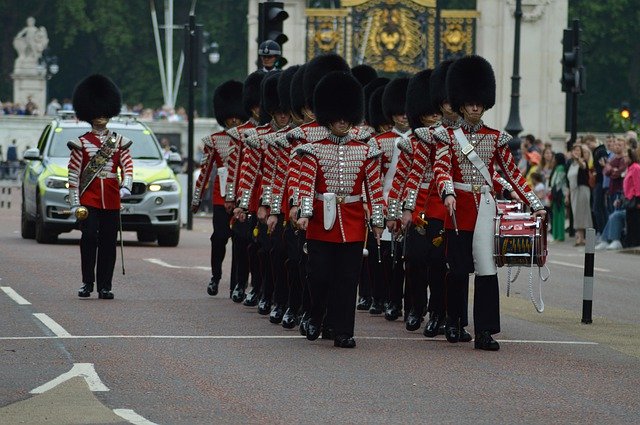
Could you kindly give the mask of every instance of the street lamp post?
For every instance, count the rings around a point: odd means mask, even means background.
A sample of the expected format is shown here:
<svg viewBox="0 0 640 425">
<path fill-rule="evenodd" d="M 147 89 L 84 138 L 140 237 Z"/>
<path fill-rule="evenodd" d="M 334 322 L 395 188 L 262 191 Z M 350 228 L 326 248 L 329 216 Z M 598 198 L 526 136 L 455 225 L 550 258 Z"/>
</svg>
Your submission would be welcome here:
<svg viewBox="0 0 640 425">
<path fill-rule="evenodd" d="M 42 53 L 42 55 L 39 61 L 39 65 L 43 70 L 45 74 L 46 81 L 45 94 L 44 100 L 46 105 L 49 96 L 48 89 L 48 84 L 49 80 L 59 72 L 58 58 L 56 55 L 52 55 L 50 50 L 47 47 Z"/>
<path fill-rule="evenodd" d="M 516 0 L 515 17 L 514 57 L 513 66 L 513 73 L 512 77 L 510 113 L 505 131 L 513 137 L 509 144 L 512 152 L 516 157 L 520 146 L 520 140 L 518 135 L 523 129 L 521 122 L 519 113 L 520 81 L 519 69 L 520 59 L 520 31 L 522 15 L 522 4 L 521 0 Z"/>
<path fill-rule="evenodd" d="M 208 67 L 209 63 L 213 64 L 217 64 L 220 59 L 219 47 L 218 43 L 214 42 L 209 43 L 209 39 L 210 33 L 205 31 L 203 34 L 203 39 L 201 51 L 203 57 L 201 61 L 201 78 L 200 78 L 202 86 L 201 113 L 201 117 L 205 117 L 208 116 L 208 107 L 209 103 L 208 94 L 207 78 L 208 74 Z"/>
</svg>

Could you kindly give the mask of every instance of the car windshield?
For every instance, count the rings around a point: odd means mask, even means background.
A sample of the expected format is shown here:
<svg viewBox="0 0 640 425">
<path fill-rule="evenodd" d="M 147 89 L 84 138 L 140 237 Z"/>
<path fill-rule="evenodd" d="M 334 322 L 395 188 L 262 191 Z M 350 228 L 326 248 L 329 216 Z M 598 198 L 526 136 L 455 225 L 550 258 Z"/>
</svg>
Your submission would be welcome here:
<svg viewBox="0 0 640 425">
<path fill-rule="evenodd" d="M 137 128 L 120 128 L 114 132 L 121 134 L 133 142 L 130 148 L 130 152 L 133 159 L 140 159 L 161 160 L 162 156 L 157 141 L 151 132 L 147 129 Z M 65 128 L 59 127 L 54 130 L 54 135 L 48 148 L 48 157 L 68 158 L 71 154 L 67 146 L 67 142 L 80 136 L 87 132 L 88 128 L 79 127 L 71 128 Z"/>
</svg>

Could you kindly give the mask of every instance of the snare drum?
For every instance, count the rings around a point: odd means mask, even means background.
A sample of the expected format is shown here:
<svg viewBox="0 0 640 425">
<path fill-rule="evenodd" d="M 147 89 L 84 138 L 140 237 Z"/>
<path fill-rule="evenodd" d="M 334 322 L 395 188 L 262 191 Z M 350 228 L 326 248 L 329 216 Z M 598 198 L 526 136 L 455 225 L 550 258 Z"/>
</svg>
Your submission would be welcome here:
<svg viewBox="0 0 640 425">
<path fill-rule="evenodd" d="M 494 247 L 494 259 L 497 267 L 506 266 L 529 266 L 536 265 L 540 267 L 545 265 L 547 254 L 547 222 L 538 217 L 534 219 L 530 213 L 508 213 L 494 218 L 495 224 Z"/>
<path fill-rule="evenodd" d="M 510 213 L 523 213 L 523 203 L 519 201 L 511 200 L 497 200 L 496 203 L 497 211 L 498 215 L 502 215 Z"/>
</svg>

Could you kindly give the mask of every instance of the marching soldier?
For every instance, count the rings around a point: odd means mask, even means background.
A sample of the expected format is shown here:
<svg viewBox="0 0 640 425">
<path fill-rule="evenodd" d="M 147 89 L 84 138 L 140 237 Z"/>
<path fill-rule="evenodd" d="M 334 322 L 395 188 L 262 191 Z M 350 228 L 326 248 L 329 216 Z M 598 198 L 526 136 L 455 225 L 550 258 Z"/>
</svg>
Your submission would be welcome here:
<svg viewBox="0 0 640 425">
<path fill-rule="evenodd" d="M 236 266 L 231 275 L 235 278 L 235 285 L 231 295 L 232 301 L 239 303 L 244 300 L 246 305 L 254 306 L 258 303 L 259 290 L 261 281 L 256 253 L 252 246 L 253 242 L 252 232 L 255 225 L 255 216 L 251 216 L 242 222 L 234 217 L 232 241 L 233 256 Z M 226 130 L 232 139 L 229 149 L 229 155 L 227 164 L 228 172 L 225 193 L 225 208 L 230 212 L 236 207 L 238 182 L 240 177 L 240 167 L 243 161 L 244 145 L 242 138 L 244 131 L 258 126 L 260 118 L 260 84 L 265 74 L 259 70 L 250 74 L 244 81 L 242 99 L 243 107 L 249 118 L 244 124 Z M 247 297 L 245 293 L 248 280 L 250 266 L 251 266 L 252 290 Z"/>
<path fill-rule="evenodd" d="M 306 339 L 313 340 L 319 338 L 324 315 L 327 311 L 331 312 L 335 347 L 352 348 L 357 344 L 353 338 L 358 277 L 362 260 L 362 247 L 365 237 L 365 212 L 362 205 L 363 186 L 372 209 L 371 219 L 376 239 L 380 238 L 384 224 L 384 206 L 378 160 L 380 152 L 377 148 L 366 143 L 367 134 L 351 131 L 353 126 L 359 124 L 363 118 L 363 91 L 357 80 L 346 72 L 331 72 L 321 79 L 314 92 L 314 112 L 318 123 L 325 132 L 325 137 L 318 141 L 301 146 L 296 151 L 302 158 L 299 186 L 300 196 L 300 217 L 297 224 L 307 232 L 308 260 L 308 275 L 312 301 L 311 316 L 306 329 Z"/>
<path fill-rule="evenodd" d="M 360 84 L 363 88 L 378 77 L 377 71 L 369 65 L 365 64 L 361 64 L 353 67 L 351 69 L 352 74 Z M 365 110 L 365 122 L 366 120 L 366 115 L 367 115 Z M 365 106 L 366 104 L 366 97 L 365 99 Z"/>
<path fill-rule="evenodd" d="M 82 285 L 77 295 L 84 298 L 89 297 L 96 282 L 99 299 L 113 299 L 112 280 L 116 257 L 117 234 L 120 221 L 120 199 L 131 194 L 133 179 L 133 162 L 128 149 L 132 142 L 123 136 L 110 131 L 106 126 L 110 118 L 119 114 L 121 106 L 121 97 L 119 89 L 109 78 L 99 74 L 94 74 L 86 78 L 76 86 L 73 96 L 73 104 L 77 119 L 91 123 L 91 131 L 67 143 L 71 151 L 68 167 L 69 171 L 69 196 L 72 213 L 78 216 L 81 209 L 86 209 L 88 214 L 80 226 L 82 233 L 80 244 L 81 255 Z M 119 182 L 118 168 L 120 171 L 121 182 Z"/>
<path fill-rule="evenodd" d="M 216 295 L 222 274 L 222 264 L 226 251 L 226 245 L 231 235 L 230 227 L 232 214 L 225 209 L 227 165 L 232 138 L 226 131 L 243 123 L 248 117 L 242 106 L 242 95 L 243 83 L 229 79 L 216 88 L 213 98 L 213 104 L 216 120 L 224 129 L 208 136 L 203 139 L 204 149 L 201 172 L 197 180 L 191 204 L 192 213 L 198 212 L 202 199 L 202 195 L 208 183 L 213 169 L 216 169 L 216 178 L 213 187 L 213 231 L 211 237 L 211 264 L 212 276 L 207 288 L 208 294 L 212 296 Z M 235 288 L 235 276 L 230 279 L 230 293 Z M 235 262 L 232 257 L 232 270 L 235 270 Z"/>
<path fill-rule="evenodd" d="M 455 342 L 460 336 L 460 321 L 463 314 L 465 295 L 460 291 L 467 286 L 469 273 L 475 272 L 474 305 L 475 349 L 496 351 L 500 345 L 491 336 L 500 332 L 499 297 L 497 271 L 493 257 L 493 219 L 496 214 L 494 175 L 494 166 L 498 165 L 519 197 L 530 206 L 536 216 L 545 217 L 544 207 L 528 185 L 516 166 L 508 145 L 511 138 L 506 133 L 486 127 L 481 119 L 484 112 L 495 104 L 495 77 L 491 65 L 481 56 L 467 56 L 456 61 L 449 68 L 446 83 L 448 98 L 453 110 L 459 112 L 462 117 L 459 128 L 447 130 L 449 137 L 437 137 L 436 158 L 434 169 L 437 187 L 447 209 L 445 220 L 447 261 L 450 269 L 447 275 L 447 293 L 446 333 L 448 341 Z"/>
</svg>

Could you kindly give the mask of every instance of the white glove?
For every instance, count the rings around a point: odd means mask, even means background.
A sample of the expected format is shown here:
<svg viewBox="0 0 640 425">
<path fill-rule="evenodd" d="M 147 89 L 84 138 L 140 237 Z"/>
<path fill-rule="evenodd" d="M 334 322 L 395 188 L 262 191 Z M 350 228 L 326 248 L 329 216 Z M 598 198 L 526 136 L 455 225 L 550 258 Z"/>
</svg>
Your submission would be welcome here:
<svg viewBox="0 0 640 425">
<path fill-rule="evenodd" d="M 127 197 L 131 195 L 131 193 L 129 189 L 125 187 L 121 187 L 119 193 L 120 193 L 120 197 L 121 199 Z"/>
</svg>

